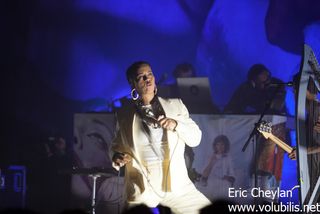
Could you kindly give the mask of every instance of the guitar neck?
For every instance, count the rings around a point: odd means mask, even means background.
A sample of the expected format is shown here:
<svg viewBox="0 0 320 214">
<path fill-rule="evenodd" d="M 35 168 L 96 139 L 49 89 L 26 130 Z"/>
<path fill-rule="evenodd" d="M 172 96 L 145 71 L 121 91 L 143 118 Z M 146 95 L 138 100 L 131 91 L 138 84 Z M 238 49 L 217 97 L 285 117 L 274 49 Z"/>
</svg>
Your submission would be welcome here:
<svg viewBox="0 0 320 214">
<path fill-rule="evenodd" d="M 287 153 L 291 153 L 293 150 L 293 148 L 285 143 L 277 137 L 273 135 L 270 135 L 269 138 L 271 140 L 275 143 L 281 148 L 287 152 Z"/>
</svg>

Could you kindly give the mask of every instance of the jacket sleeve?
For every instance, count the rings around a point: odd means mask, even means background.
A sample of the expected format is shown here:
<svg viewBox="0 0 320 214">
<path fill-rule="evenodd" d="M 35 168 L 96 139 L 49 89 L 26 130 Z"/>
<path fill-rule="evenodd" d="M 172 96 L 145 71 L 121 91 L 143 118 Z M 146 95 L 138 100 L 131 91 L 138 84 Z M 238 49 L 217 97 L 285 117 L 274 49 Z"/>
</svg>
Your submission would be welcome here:
<svg viewBox="0 0 320 214">
<path fill-rule="evenodd" d="M 121 152 L 117 150 L 120 150 L 116 147 L 120 146 L 118 145 L 122 143 L 121 140 L 120 133 L 119 124 L 117 120 L 116 125 L 115 136 L 112 141 L 111 145 L 110 154 L 113 155 L 113 153 L 117 152 Z"/>
<path fill-rule="evenodd" d="M 116 131 L 114 139 L 112 141 L 111 148 L 109 152 L 109 155 L 111 159 L 116 152 L 122 153 L 126 153 L 132 155 L 132 154 L 127 142 L 126 135 L 124 134 L 124 130 L 121 129 L 119 121 L 117 115 L 116 116 L 116 122 L 117 120 L 116 127 Z"/>
<path fill-rule="evenodd" d="M 194 147 L 200 144 L 202 133 L 197 124 L 189 117 L 189 113 L 186 107 L 180 99 L 179 100 L 179 113 L 176 118 L 172 118 L 177 121 L 177 125 L 175 130 L 177 133 L 179 138 L 181 138 L 188 146 L 193 147 Z"/>
</svg>

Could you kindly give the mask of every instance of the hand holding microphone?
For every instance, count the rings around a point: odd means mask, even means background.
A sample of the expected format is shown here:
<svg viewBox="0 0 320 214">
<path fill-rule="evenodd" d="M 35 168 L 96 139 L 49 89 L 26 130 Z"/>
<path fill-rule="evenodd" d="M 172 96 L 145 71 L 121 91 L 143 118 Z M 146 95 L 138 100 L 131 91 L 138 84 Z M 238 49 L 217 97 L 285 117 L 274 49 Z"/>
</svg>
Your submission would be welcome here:
<svg viewBox="0 0 320 214">
<path fill-rule="evenodd" d="M 150 109 L 146 109 L 146 116 L 153 119 L 158 124 L 163 128 L 168 130 L 175 131 L 175 129 L 177 125 L 177 121 L 173 119 L 165 117 L 164 115 L 160 115 L 157 119 L 155 116 L 152 110 Z"/>
<path fill-rule="evenodd" d="M 132 159 L 130 155 L 123 153 L 117 152 L 113 155 L 112 159 L 113 163 L 116 167 L 122 167 L 126 165 L 127 163 L 131 162 Z"/>
<path fill-rule="evenodd" d="M 173 131 L 175 131 L 175 129 L 177 125 L 177 121 L 173 119 L 165 117 L 162 115 L 158 117 L 158 121 L 161 127 L 168 130 Z"/>
</svg>

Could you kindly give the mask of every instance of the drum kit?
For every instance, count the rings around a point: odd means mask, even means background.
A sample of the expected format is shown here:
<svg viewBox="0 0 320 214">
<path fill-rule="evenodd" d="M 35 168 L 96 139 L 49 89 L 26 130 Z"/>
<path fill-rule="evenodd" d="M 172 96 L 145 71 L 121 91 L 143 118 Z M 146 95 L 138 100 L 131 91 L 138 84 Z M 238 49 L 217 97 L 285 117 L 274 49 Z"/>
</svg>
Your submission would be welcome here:
<svg viewBox="0 0 320 214">
<path fill-rule="evenodd" d="M 111 168 L 103 168 L 99 167 L 87 168 L 71 167 L 73 168 L 61 171 L 61 173 L 76 175 L 85 175 L 91 178 L 92 178 L 93 183 L 92 187 L 91 206 L 91 214 L 95 214 L 96 202 L 96 184 L 97 180 L 99 177 L 103 177 L 108 178 L 118 176 L 118 172 L 115 169 Z"/>
</svg>

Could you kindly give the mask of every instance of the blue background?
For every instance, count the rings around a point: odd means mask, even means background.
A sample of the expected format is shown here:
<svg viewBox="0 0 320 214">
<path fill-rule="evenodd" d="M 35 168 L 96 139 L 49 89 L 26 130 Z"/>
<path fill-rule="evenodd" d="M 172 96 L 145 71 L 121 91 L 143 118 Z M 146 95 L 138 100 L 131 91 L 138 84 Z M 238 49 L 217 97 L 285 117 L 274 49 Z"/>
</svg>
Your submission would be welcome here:
<svg viewBox="0 0 320 214">
<path fill-rule="evenodd" d="M 126 1 L 97 0 L 57 1 L 13 1 L 3 2 L 3 34 L 1 38 L 4 53 L 5 75 L 3 79 L 4 92 L 3 109 L 6 126 L 1 152 L 1 160 L 3 164 L 32 164 L 29 155 L 39 149 L 39 143 L 44 136 L 61 134 L 72 142 L 73 112 L 108 111 L 113 101 L 128 94 L 130 90 L 125 77 L 125 70 L 134 60 L 149 60 L 157 79 L 166 76 L 165 83 L 173 82 L 172 72 L 176 64 L 184 62 L 192 63 L 196 68 L 198 76 L 209 76 L 212 92 L 212 100 L 221 108 L 226 104 L 233 92 L 240 83 L 246 80 L 247 71 L 252 64 L 263 63 L 268 67 L 274 76 L 289 82 L 295 73 L 299 71 L 303 43 L 310 44 L 319 59 L 320 51 L 320 2 L 315 0 L 285 0 L 281 1 L 271 0 L 244 0 L 240 1 L 222 0 L 167 0 L 163 1 L 147 0 Z M 296 183 L 296 163 L 285 158 L 282 187 L 291 189 Z M 290 114 L 294 116 L 294 102 L 292 89 L 288 89 L 287 102 Z"/>
</svg>

